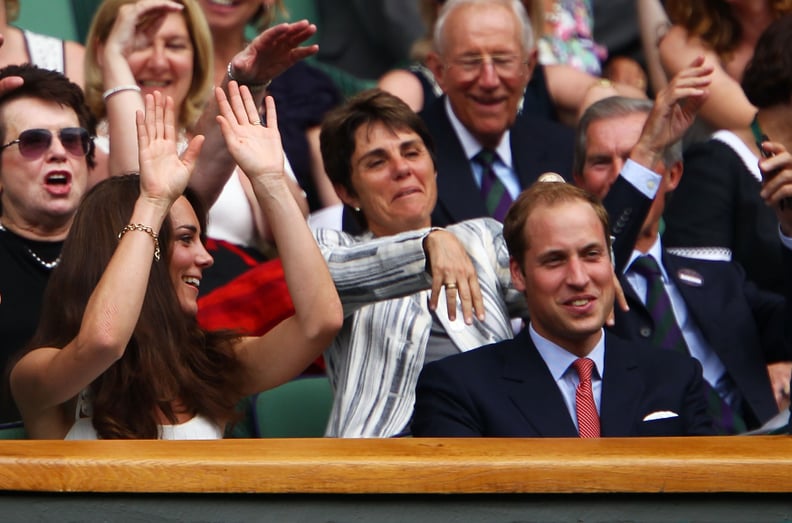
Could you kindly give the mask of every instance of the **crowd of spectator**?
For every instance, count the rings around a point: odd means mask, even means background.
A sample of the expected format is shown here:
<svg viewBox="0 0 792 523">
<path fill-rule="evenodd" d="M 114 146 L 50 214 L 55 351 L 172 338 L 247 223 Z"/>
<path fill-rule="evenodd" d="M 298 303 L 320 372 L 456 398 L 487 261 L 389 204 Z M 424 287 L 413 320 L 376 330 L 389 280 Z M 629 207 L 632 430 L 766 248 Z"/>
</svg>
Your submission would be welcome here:
<svg viewBox="0 0 792 523">
<path fill-rule="evenodd" d="M 792 122 L 792 4 L 785 2 L 639 0 L 630 22 L 608 2 L 593 0 L 378 0 L 335 2 L 274 0 L 103 0 L 97 4 L 84 46 L 15 27 L 21 1 L 0 3 L 0 295 L 0 427 L 23 425 L 28 437 L 50 439 L 144 438 L 201 439 L 228 437 L 247 414 L 245 399 L 308 373 L 326 375 L 333 392 L 326 437 L 726 435 L 777 430 L 788 423 L 792 366 Z M 633 29 L 627 36 L 601 33 L 614 16 Z M 303 6 L 317 19 L 290 21 L 289 11 Z"/>
</svg>

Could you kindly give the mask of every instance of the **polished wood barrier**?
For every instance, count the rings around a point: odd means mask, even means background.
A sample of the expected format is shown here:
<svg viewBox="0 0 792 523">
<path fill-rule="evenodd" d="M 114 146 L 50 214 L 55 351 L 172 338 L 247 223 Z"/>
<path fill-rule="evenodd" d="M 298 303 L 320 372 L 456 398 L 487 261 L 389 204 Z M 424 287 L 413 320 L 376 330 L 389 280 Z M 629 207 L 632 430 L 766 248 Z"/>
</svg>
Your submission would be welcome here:
<svg viewBox="0 0 792 523">
<path fill-rule="evenodd" d="M 386 440 L 278 439 L 202 441 L 0 441 L 0 490 L 50 492 L 175 493 L 437 494 L 576 493 L 711 493 L 734 492 L 769 493 L 792 492 L 792 438 L 785 436 L 648 438 L 584 440 L 570 439 L 393 439 Z"/>
</svg>

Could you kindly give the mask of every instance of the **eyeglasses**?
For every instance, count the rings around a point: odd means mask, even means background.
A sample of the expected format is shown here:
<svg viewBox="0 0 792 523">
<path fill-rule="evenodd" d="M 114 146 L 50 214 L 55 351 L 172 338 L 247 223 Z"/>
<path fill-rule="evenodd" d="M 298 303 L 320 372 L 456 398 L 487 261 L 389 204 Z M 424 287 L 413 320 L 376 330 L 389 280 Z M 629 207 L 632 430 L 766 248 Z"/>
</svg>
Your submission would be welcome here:
<svg viewBox="0 0 792 523">
<path fill-rule="evenodd" d="M 52 144 L 53 132 L 47 129 L 29 129 L 20 133 L 19 138 L 1 146 L 0 150 L 4 150 L 14 144 L 18 144 L 20 153 L 24 158 L 33 160 L 38 158 L 48 150 Z M 79 127 L 69 127 L 60 129 L 57 133 L 58 138 L 66 151 L 75 156 L 86 156 L 92 148 L 93 142 L 86 129 Z"/>
<path fill-rule="evenodd" d="M 521 66 L 527 65 L 529 61 L 521 61 L 519 57 L 515 55 L 494 55 L 488 56 L 479 55 L 475 56 L 467 56 L 455 59 L 451 61 L 451 66 L 455 67 L 467 77 L 472 77 L 480 74 L 482 67 L 486 64 L 491 64 L 499 76 L 506 78 L 517 76 L 521 71 Z"/>
</svg>

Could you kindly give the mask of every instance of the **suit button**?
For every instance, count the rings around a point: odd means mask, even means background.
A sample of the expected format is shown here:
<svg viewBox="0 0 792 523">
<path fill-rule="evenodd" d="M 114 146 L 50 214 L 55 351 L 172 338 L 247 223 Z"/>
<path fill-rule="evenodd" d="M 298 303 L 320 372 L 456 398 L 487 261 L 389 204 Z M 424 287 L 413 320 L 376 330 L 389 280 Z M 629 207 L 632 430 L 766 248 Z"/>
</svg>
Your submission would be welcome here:
<svg viewBox="0 0 792 523">
<path fill-rule="evenodd" d="M 648 338 L 652 335 L 652 331 L 650 327 L 645 326 L 640 328 L 639 333 L 642 337 L 647 338 Z"/>
</svg>

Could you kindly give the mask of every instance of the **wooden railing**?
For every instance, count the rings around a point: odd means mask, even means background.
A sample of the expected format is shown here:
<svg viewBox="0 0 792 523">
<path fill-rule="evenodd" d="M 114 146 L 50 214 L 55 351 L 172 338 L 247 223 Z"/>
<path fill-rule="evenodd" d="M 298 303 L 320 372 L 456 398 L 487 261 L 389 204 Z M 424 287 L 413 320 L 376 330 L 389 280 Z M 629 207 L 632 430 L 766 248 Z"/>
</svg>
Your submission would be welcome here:
<svg viewBox="0 0 792 523">
<path fill-rule="evenodd" d="M 0 441 L 0 490 L 45 492 L 146 493 L 460 494 L 653 493 L 769 493 L 792 492 L 792 438 L 786 436 L 598 439 L 393 439 L 389 440 L 279 439 L 205 441 Z"/>
</svg>

